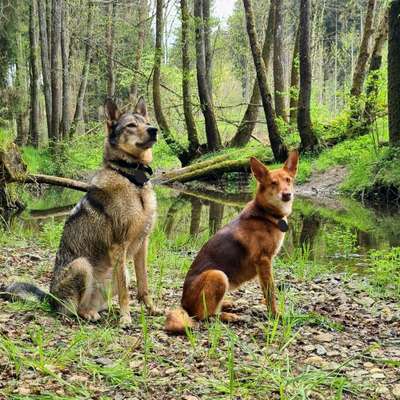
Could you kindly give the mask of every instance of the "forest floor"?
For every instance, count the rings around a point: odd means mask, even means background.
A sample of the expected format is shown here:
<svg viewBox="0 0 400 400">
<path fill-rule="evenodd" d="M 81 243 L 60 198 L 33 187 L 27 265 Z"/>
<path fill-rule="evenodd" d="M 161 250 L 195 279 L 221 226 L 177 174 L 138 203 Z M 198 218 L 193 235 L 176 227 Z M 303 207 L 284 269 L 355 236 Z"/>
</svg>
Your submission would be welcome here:
<svg viewBox="0 0 400 400">
<path fill-rule="evenodd" d="M 133 325 L 125 331 L 118 327 L 117 311 L 113 307 L 97 325 L 69 319 L 61 319 L 50 313 L 46 306 L 35 303 L 7 303 L 0 301 L 0 399 L 67 399 L 77 398 L 112 399 L 267 399 L 400 399 L 400 312 L 397 298 L 381 299 L 365 289 L 362 284 L 363 278 L 338 273 L 318 274 L 314 279 L 300 279 L 279 264 L 277 275 L 279 302 L 283 317 L 277 320 L 269 320 L 261 301 L 261 293 L 256 283 L 250 283 L 232 294 L 234 309 L 244 317 L 242 322 L 228 325 L 215 320 L 202 324 L 187 337 L 168 336 L 163 330 L 164 317 L 147 317 L 134 299 L 132 303 Z M 27 275 L 43 287 L 48 287 L 54 254 L 32 243 L 17 248 L 4 248 L 0 257 L 0 281 L 4 282 L 16 277 Z M 163 290 L 158 294 L 157 305 L 164 309 L 178 305 L 181 284 L 172 270 L 163 274 Z M 180 256 L 190 261 L 194 254 L 180 252 Z"/>
<path fill-rule="evenodd" d="M 243 316 L 243 321 L 236 324 L 224 324 L 217 319 L 204 323 L 184 337 L 168 336 L 163 329 L 165 317 L 149 317 L 134 299 L 135 283 L 131 284 L 133 325 L 124 331 L 118 325 L 118 307 L 114 304 L 97 324 L 71 319 L 62 319 L 50 312 L 48 305 L 31 302 L 8 303 L 0 300 L 0 399 L 182 399 L 186 400 L 207 399 L 400 399 L 400 317 L 398 289 L 383 293 L 371 289 L 366 275 L 341 272 L 326 265 L 312 265 L 300 254 L 289 263 L 281 256 L 277 259 L 276 270 L 281 318 L 269 319 L 261 302 L 261 292 L 255 281 L 232 293 L 235 310 Z M 23 279 L 36 282 L 43 288 L 48 287 L 57 244 L 63 221 L 42 225 L 40 240 L 34 233 L 22 238 L 2 239 L 0 259 L 0 283 Z M 169 241 L 160 223 L 150 243 L 150 280 L 158 308 L 167 309 L 179 305 L 182 282 L 188 266 L 204 240 L 204 235 L 196 241 L 181 236 Z M 349 186 L 372 175 L 355 174 L 355 166 L 346 166 L 364 144 L 363 140 L 348 153 L 348 144 L 336 146 L 336 150 L 320 157 L 315 163 L 318 168 L 311 167 L 311 162 L 304 161 L 301 173 L 303 184 L 298 186 L 298 194 L 334 201 L 345 176 Z M 370 159 L 366 158 L 365 165 L 370 165 Z M 338 240 L 343 238 L 340 230 Z"/>
</svg>

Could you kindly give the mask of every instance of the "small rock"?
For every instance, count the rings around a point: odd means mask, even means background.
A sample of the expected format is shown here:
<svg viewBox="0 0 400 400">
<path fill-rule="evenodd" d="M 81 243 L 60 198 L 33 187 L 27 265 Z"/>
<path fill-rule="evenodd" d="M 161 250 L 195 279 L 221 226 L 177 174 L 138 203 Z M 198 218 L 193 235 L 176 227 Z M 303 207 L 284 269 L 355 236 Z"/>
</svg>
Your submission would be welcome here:
<svg viewBox="0 0 400 400">
<path fill-rule="evenodd" d="M 385 375 L 382 373 L 374 373 L 376 374 L 372 374 L 371 377 L 373 379 L 385 379 Z"/>
<path fill-rule="evenodd" d="M 171 375 L 176 373 L 177 369 L 173 367 L 169 368 L 165 371 L 166 376 L 167 375 Z"/>
<path fill-rule="evenodd" d="M 332 357 L 340 355 L 341 353 L 335 350 L 327 352 L 327 356 L 330 357 Z M 343 351 L 342 353 L 344 353 Z"/>
<path fill-rule="evenodd" d="M 386 387 L 388 386 L 378 385 L 375 392 L 378 394 L 385 395 L 389 393 L 389 389 Z"/>
<path fill-rule="evenodd" d="M 400 384 L 397 384 L 393 386 L 392 393 L 395 399 L 400 399 Z"/>
<path fill-rule="evenodd" d="M 181 398 L 184 400 L 198 400 L 198 398 L 194 396 L 190 395 L 186 395 Z"/>
<path fill-rule="evenodd" d="M 328 333 L 320 333 L 316 336 L 316 340 L 319 342 L 329 342 L 333 341 L 334 337 L 332 334 Z"/>
<path fill-rule="evenodd" d="M 355 299 L 357 303 L 366 307 L 367 308 L 371 307 L 375 302 L 376 301 L 371 298 L 366 296 L 359 299 Z"/>
<path fill-rule="evenodd" d="M 321 345 L 317 345 L 316 348 L 316 353 L 321 356 L 321 355 L 325 355 L 327 352 L 325 348 Z"/>
<path fill-rule="evenodd" d="M 369 362 L 365 362 L 364 364 L 363 362 L 363 366 L 368 369 L 374 368 L 375 365 L 373 363 Z"/>
<path fill-rule="evenodd" d="M 97 364 L 105 366 L 111 365 L 113 362 L 114 361 L 108 358 L 102 357 L 98 357 L 100 358 L 96 358 L 95 361 Z"/>
<path fill-rule="evenodd" d="M 303 350 L 307 352 L 313 352 L 315 350 L 315 346 L 310 344 L 311 345 L 307 345 L 303 347 Z"/>
<path fill-rule="evenodd" d="M 392 312 L 389 308 L 385 306 L 385 307 L 382 308 L 380 315 L 382 320 L 386 322 L 390 322 L 392 321 L 394 316 Z"/>
<path fill-rule="evenodd" d="M 305 363 L 316 367 L 322 367 L 325 363 L 325 361 L 321 358 L 323 357 L 317 356 L 311 356 L 304 360 Z"/>
</svg>

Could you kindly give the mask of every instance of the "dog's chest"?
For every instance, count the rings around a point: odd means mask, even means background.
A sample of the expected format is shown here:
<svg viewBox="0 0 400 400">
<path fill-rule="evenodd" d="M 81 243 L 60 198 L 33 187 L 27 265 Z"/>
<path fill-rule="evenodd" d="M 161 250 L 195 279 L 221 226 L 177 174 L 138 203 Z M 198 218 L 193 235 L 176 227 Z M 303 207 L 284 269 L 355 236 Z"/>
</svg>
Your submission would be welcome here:
<svg viewBox="0 0 400 400">
<path fill-rule="evenodd" d="M 138 188 L 134 186 L 126 188 L 119 204 L 121 218 L 125 227 L 126 227 L 127 241 L 131 243 L 142 239 L 149 234 L 153 226 L 156 214 L 156 199 L 155 194 L 150 184 L 146 184 L 143 188 Z"/>
</svg>

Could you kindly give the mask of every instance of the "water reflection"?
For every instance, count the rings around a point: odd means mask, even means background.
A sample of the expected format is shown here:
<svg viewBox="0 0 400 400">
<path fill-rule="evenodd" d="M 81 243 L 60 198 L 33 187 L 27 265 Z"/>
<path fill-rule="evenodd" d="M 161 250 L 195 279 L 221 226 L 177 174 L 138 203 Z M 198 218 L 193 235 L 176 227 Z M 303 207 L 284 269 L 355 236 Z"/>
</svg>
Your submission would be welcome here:
<svg viewBox="0 0 400 400">
<path fill-rule="evenodd" d="M 307 256 L 319 261 L 332 262 L 341 267 L 362 268 L 365 264 L 362 259 L 370 249 L 386 249 L 400 245 L 400 216 L 398 211 L 380 210 L 366 208 L 356 201 L 348 199 L 329 200 L 327 204 L 310 199 L 304 199 L 297 197 L 294 204 L 294 210 L 289 222 L 290 228 L 281 254 L 289 256 L 295 252 L 306 252 Z M 164 230 L 169 241 L 177 239 L 181 236 L 199 236 L 201 242 L 206 240 L 225 224 L 237 216 L 251 198 L 251 194 L 239 194 L 208 192 L 198 192 L 191 190 L 177 191 L 163 187 L 156 187 L 159 207 L 158 225 Z M 2 217 L 7 229 L 18 231 L 41 232 L 46 224 L 57 223 L 61 225 L 73 206 L 67 203 L 79 199 L 75 192 L 61 191 L 57 194 L 52 190 L 47 198 L 46 194 L 30 199 L 30 210 L 26 210 L 22 215 L 6 215 Z"/>
</svg>

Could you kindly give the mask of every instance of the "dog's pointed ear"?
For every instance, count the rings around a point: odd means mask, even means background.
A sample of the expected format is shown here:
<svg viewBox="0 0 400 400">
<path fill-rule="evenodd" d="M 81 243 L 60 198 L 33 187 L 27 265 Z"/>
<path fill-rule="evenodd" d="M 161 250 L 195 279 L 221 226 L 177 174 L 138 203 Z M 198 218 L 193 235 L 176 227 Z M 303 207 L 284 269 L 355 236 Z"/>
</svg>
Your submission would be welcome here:
<svg viewBox="0 0 400 400">
<path fill-rule="evenodd" d="M 148 120 L 148 115 L 147 106 L 143 96 L 141 96 L 138 101 L 135 107 L 134 112 L 141 115 L 147 120 Z"/>
<path fill-rule="evenodd" d="M 269 172 L 266 166 L 262 163 L 256 158 L 251 156 L 250 161 L 250 166 L 253 174 L 257 180 L 257 181 L 261 182 L 265 181 L 268 176 L 269 176 Z"/>
<path fill-rule="evenodd" d="M 297 150 L 296 150 L 289 152 L 288 158 L 285 163 L 284 165 L 284 169 L 288 171 L 290 175 L 292 175 L 294 177 L 296 176 L 298 168 L 299 154 Z"/>
<path fill-rule="evenodd" d="M 107 123 L 111 125 L 113 121 L 117 121 L 121 115 L 117 105 L 116 104 L 111 98 L 107 98 L 104 104 L 104 110 L 105 116 L 107 120 Z"/>
</svg>

